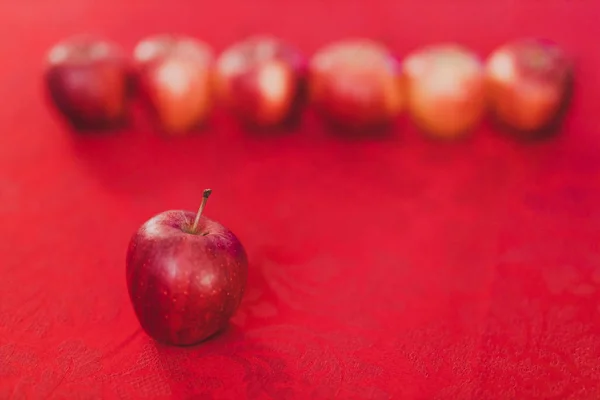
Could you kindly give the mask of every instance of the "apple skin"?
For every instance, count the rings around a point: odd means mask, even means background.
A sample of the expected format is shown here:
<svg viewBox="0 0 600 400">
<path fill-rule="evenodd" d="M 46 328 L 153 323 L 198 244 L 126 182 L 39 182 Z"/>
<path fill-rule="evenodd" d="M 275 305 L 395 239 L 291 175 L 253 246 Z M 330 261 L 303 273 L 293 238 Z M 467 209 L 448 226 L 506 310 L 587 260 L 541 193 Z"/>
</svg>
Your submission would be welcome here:
<svg viewBox="0 0 600 400">
<path fill-rule="evenodd" d="M 449 140 L 461 138 L 473 132 L 484 118 L 486 109 L 485 79 L 483 63 L 477 55 L 469 50 L 459 45 L 450 43 L 427 46 L 410 54 L 404 59 L 403 72 L 409 114 L 413 122 L 424 133 L 433 138 Z"/>
<path fill-rule="evenodd" d="M 65 40 L 57 44 L 48 52 L 44 74 L 44 82 L 49 100 L 71 127 L 78 131 L 101 131 L 121 128 L 128 123 L 128 101 L 130 96 L 131 70 L 129 61 L 118 45 L 111 42 L 89 36 L 77 36 Z"/>
<path fill-rule="evenodd" d="M 269 129 L 293 126 L 299 121 L 306 98 L 306 60 L 300 51 L 284 41 L 269 35 L 255 35 L 234 44 L 221 53 L 217 61 L 216 76 L 216 84 L 217 96 L 222 105 L 229 111 L 246 127 L 252 129 Z"/>
<path fill-rule="evenodd" d="M 140 97 L 144 102 L 156 126 L 165 133 L 171 135 L 181 135 L 186 134 L 204 125 L 209 117 L 213 107 L 213 78 L 215 57 L 212 48 L 205 43 L 186 36 L 161 34 L 149 37 L 138 43 L 134 50 L 136 89 Z"/>
<path fill-rule="evenodd" d="M 510 42 L 498 48 L 490 55 L 486 64 L 486 75 L 489 109 L 496 123 L 500 126 L 520 136 L 534 138 L 556 131 L 567 109 L 572 92 L 573 74 L 573 65 L 565 52 L 554 43 L 543 39 L 528 38 Z"/>
<path fill-rule="evenodd" d="M 160 342 L 181 346 L 197 344 L 212 336 L 225 328 L 241 302 L 247 282 L 248 264 L 246 252 L 238 239 L 230 230 L 218 223 L 205 217 L 201 217 L 197 234 L 189 233 L 196 214 L 190 211 L 172 210 L 156 215 L 141 226 L 131 239 L 126 257 L 126 273 L 128 292 L 136 315 L 144 331 L 151 337 Z"/>
<path fill-rule="evenodd" d="M 333 43 L 321 49 L 312 57 L 309 67 L 309 91 L 310 101 L 325 122 L 334 128 L 347 132 L 363 132 L 384 129 L 402 112 L 404 105 L 400 64 L 385 46 L 367 39 L 350 39 Z"/>
</svg>

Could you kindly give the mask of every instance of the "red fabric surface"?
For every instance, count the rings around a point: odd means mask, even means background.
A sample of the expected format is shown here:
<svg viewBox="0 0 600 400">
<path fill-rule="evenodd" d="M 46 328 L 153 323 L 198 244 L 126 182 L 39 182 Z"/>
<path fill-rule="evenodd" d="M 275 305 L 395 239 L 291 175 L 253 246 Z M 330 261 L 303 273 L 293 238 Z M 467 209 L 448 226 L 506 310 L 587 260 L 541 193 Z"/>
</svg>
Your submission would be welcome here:
<svg viewBox="0 0 600 400">
<path fill-rule="evenodd" d="M 589 0 L 322 1 L 222 0 L 217 2 L 117 0 L 1 1 L 0 6 L 0 124 L 0 399 L 180 398 L 237 399 L 600 399 L 600 173 L 598 111 L 600 53 L 598 49 L 600 3 Z M 243 133 L 231 119 L 220 114 L 207 132 L 179 140 L 164 140 L 142 126 L 118 135 L 85 138 L 71 135 L 44 102 L 40 72 L 45 52 L 56 41 L 83 30 L 116 39 L 129 49 L 144 35 L 171 31 L 195 34 L 220 49 L 250 33 L 271 32 L 295 43 L 308 54 L 335 38 L 366 36 L 381 40 L 400 55 L 427 44 L 455 39 L 485 56 L 496 46 L 520 36 L 541 35 L 557 41 L 578 60 L 575 98 L 561 136 L 541 143 L 519 143 L 483 127 L 471 141 L 443 145 L 424 139 L 403 119 L 389 138 L 349 140 L 331 135 L 309 113 L 298 133 L 266 137 Z M 247 296 L 227 332 L 202 345 L 183 349 L 158 345 L 141 332 L 125 291 L 124 257 L 130 234 L 153 214 L 175 208 L 195 210 L 205 186 L 214 189 L 206 214 L 232 229 L 245 244 L 251 263 Z"/>
</svg>

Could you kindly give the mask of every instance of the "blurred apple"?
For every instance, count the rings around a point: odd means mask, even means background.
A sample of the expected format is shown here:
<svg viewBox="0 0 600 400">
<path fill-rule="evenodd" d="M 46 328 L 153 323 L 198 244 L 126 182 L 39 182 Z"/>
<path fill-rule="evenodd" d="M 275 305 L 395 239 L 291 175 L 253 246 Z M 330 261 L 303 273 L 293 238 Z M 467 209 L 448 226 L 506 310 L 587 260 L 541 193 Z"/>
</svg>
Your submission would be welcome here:
<svg viewBox="0 0 600 400">
<path fill-rule="evenodd" d="M 572 79 L 572 65 L 566 54 L 554 43 L 537 39 L 524 39 L 505 44 L 492 53 L 487 62 L 486 69 L 488 92 L 488 101 L 492 112 L 497 122 L 504 126 L 527 136 L 533 136 L 556 127 L 565 111 L 570 96 Z"/>
<path fill-rule="evenodd" d="M 78 131 L 108 130 L 122 127 L 127 121 L 127 105 L 129 74 L 129 63 L 124 54 L 118 46 L 108 41 L 88 36 L 77 36 L 58 43 L 48 52 L 44 80 L 49 98 L 56 109 L 73 128 Z"/>
<path fill-rule="evenodd" d="M 246 127 L 259 128 L 270 128 L 284 126 L 297 121 L 304 101 L 305 83 L 306 78 L 304 58 L 299 51 L 282 40 L 268 35 L 258 35 L 234 44 L 223 52 L 217 62 L 217 85 L 218 95 L 224 106 L 236 116 Z"/>
<path fill-rule="evenodd" d="M 146 38 L 135 47 L 134 52 L 138 91 L 147 104 L 156 123 L 165 133 L 172 135 L 182 135 L 198 128 L 206 122 L 211 112 L 213 99 L 212 83 L 214 63 L 214 52 L 207 44 L 189 37 L 163 34 Z"/>
<path fill-rule="evenodd" d="M 314 55 L 309 66 L 310 77 L 309 84 L 311 102 L 325 120 L 335 126 L 345 130 L 360 131 L 384 127 L 390 124 L 401 112 L 404 104 L 403 94 L 401 89 L 400 66 L 386 47 L 368 39 L 354 39 L 333 43 L 323 48 Z"/>
<path fill-rule="evenodd" d="M 405 60 L 403 69 L 409 114 L 416 125 L 423 131 L 433 137 L 447 139 L 462 137 L 473 131 L 482 119 L 485 113 L 485 79 L 483 64 L 474 53 L 456 44 L 440 44 L 418 50 L 408 56 Z"/>
</svg>

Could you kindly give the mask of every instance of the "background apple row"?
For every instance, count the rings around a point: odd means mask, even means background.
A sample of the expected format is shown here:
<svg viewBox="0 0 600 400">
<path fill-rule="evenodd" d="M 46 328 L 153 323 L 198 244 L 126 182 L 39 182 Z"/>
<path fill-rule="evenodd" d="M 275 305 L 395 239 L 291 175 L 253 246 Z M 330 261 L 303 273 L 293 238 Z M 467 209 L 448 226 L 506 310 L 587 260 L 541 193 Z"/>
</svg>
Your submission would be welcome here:
<svg viewBox="0 0 600 400">
<path fill-rule="evenodd" d="M 247 127 L 260 128 L 283 127 L 298 120 L 304 107 L 311 104 L 328 124 L 350 131 L 367 131 L 388 126 L 403 112 L 407 112 L 415 124 L 429 135 L 448 139 L 461 137 L 474 130 L 488 111 L 501 127 L 526 135 L 535 135 L 557 127 L 566 110 L 572 86 L 573 66 L 565 52 L 554 43 L 537 39 L 523 39 L 502 45 L 485 60 L 458 44 L 431 45 L 409 54 L 400 62 L 385 46 L 367 39 L 340 41 L 326 46 L 308 59 L 291 45 L 273 36 L 255 36 L 233 45 L 217 56 L 209 45 L 195 38 L 171 35 L 160 35 L 141 40 L 130 57 L 114 43 L 89 37 L 76 37 L 57 44 L 48 54 L 45 78 L 49 96 L 56 109 L 77 130 L 117 129 L 126 124 L 132 99 L 139 99 L 158 128 L 169 135 L 181 135 L 193 131 L 205 123 L 216 105 L 222 105 Z"/>
</svg>

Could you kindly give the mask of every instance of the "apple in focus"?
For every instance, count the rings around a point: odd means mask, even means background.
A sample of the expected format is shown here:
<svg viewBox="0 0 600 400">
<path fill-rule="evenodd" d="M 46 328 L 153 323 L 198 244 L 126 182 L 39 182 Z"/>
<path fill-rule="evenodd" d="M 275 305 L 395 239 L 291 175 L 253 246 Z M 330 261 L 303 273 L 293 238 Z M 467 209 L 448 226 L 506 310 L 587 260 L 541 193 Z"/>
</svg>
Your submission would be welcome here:
<svg viewBox="0 0 600 400">
<path fill-rule="evenodd" d="M 306 87 L 306 62 L 299 50 L 282 40 L 268 35 L 257 35 L 236 43 L 225 50 L 217 60 L 216 77 L 217 96 L 226 109 L 231 112 L 246 126 L 252 128 L 268 128 L 281 127 L 297 122 L 304 104 Z"/>
<path fill-rule="evenodd" d="M 309 93 L 311 103 L 324 120 L 334 126 L 346 130 L 359 131 L 377 129 L 387 126 L 402 112 L 404 101 L 401 85 L 401 69 L 399 64 L 386 47 L 368 39 L 356 39 L 333 43 L 321 49 L 312 57 L 309 67 Z"/>
<path fill-rule="evenodd" d="M 488 59 L 486 69 L 489 108 L 496 121 L 501 125 L 525 136 L 533 136 L 550 131 L 557 127 L 566 111 L 572 88 L 573 68 L 570 60 L 562 49 L 554 43 L 538 39 L 522 39 L 505 44 L 493 52 Z"/>
<path fill-rule="evenodd" d="M 201 215 L 211 190 L 205 190 L 199 213 L 179 210 L 166 211 L 155 216 L 142 225 L 132 238 L 129 244 L 126 261 L 126 277 L 129 296 L 136 316 L 145 332 L 159 342 L 181 346 L 197 344 L 207 339 L 225 328 L 241 302 L 247 282 L 248 264 L 246 252 L 237 237 L 228 229 L 219 223 Z"/>
<path fill-rule="evenodd" d="M 465 136 L 473 131 L 482 120 L 485 115 L 486 107 L 484 66 L 479 57 L 468 49 L 455 44 L 441 44 L 427 47 L 414 52 L 405 58 L 403 68 L 403 73 L 409 113 L 411 118 L 420 130 L 432 137 L 443 139 L 453 139 Z"/>
<path fill-rule="evenodd" d="M 213 82 L 214 54 L 212 48 L 205 43 L 186 36 L 168 35 L 151 36 L 138 43 L 134 50 L 134 55 L 137 91 L 146 104 L 152 118 L 158 127 L 165 133 L 173 135 L 182 135 L 202 126 L 207 120 L 211 112 L 213 101 Z"/>
<path fill-rule="evenodd" d="M 117 45 L 111 42 L 87 36 L 77 36 L 58 43 L 50 50 L 47 56 L 44 78 L 47 93 L 51 102 L 63 118 L 77 131 L 90 131 L 115 129 L 123 127 L 127 122 L 130 75 L 130 67 L 128 59 Z"/>
</svg>

